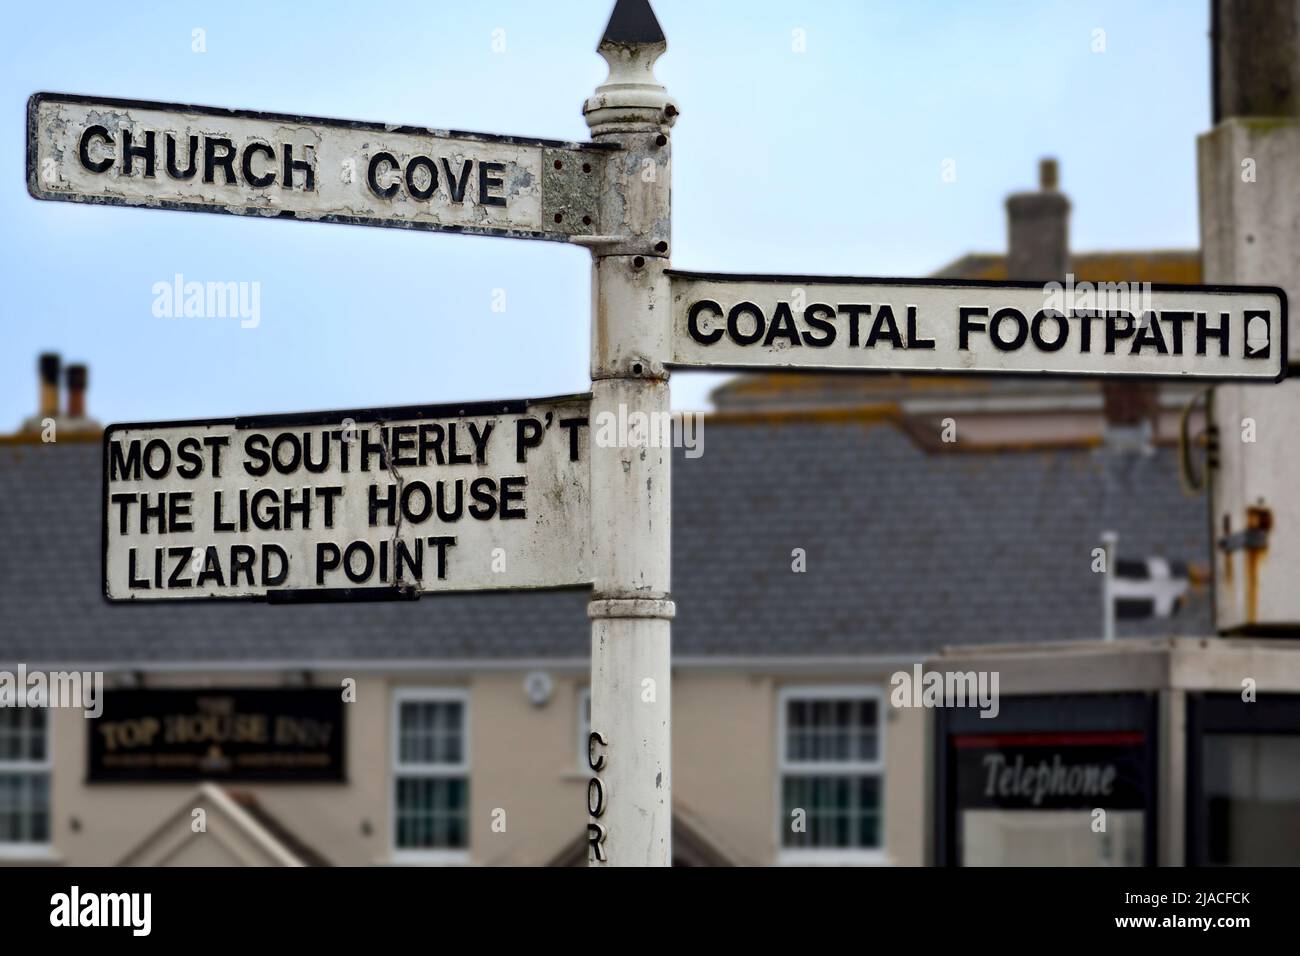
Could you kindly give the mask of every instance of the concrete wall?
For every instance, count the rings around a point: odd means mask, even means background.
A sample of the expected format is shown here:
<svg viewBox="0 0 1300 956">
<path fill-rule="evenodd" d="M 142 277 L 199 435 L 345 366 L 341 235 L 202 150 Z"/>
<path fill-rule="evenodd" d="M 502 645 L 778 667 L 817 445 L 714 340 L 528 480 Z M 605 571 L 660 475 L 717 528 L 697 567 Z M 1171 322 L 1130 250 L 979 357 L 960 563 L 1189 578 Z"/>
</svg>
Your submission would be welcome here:
<svg viewBox="0 0 1300 956">
<path fill-rule="evenodd" d="M 230 784 L 228 789 L 250 792 L 295 835 L 336 865 L 383 865 L 398 862 L 391 851 L 391 786 L 393 693 L 400 688 L 461 688 L 469 694 L 471 836 L 468 863 L 486 865 L 542 865 L 585 831 L 586 774 L 580 766 L 579 696 L 588 676 L 577 670 L 551 672 L 555 690 L 545 707 L 533 707 L 523 689 L 524 670 L 455 675 L 414 672 L 392 675 L 315 674 L 315 686 L 337 686 L 345 675 L 357 678 L 357 701 L 347 706 L 347 784 Z M 783 685 L 868 684 L 887 690 L 887 674 L 846 677 L 842 674 L 782 677 L 700 669 L 677 669 L 674 679 L 674 793 L 677 811 L 723 852 L 742 863 L 764 866 L 777 862 L 777 758 L 778 692 Z M 52 711 L 52 829 L 57 861 L 82 865 L 117 865 L 169 820 L 188 827 L 188 801 L 198 805 L 197 784 L 87 784 L 84 779 L 89 723 L 77 710 Z M 915 865 L 923 862 L 925 789 L 925 712 L 891 709 L 884 697 L 886 773 L 884 862 Z M 225 687 L 282 685 L 282 675 L 202 674 L 149 675 L 146 686 Z M 496 810 L 504 810 L 504 833 L 492 827 Z"/>
</svg>

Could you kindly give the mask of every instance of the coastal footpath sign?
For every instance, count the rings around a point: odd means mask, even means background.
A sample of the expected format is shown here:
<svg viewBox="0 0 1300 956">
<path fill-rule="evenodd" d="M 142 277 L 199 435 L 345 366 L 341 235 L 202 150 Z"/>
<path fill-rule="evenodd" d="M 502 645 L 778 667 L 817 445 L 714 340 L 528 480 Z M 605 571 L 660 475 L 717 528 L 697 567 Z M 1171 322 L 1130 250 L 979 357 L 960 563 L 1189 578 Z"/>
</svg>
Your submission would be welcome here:
<svg viewBox="0 0 1300 956">
<path fill-rule="evenodd" d="M 109 426 L 104 435 L 104 593 L 111 602 L 236 598 L 288 601 L 418 597 L 424 592 L 554 588 L 590 585 L 587 533 L 589 523 L 588 400 L 586 396 L 530 402 L 505 402 L 175 423 Z"/>
<path fill-rule="evenodd" d="M 668 44 L 648 0 L 618 0 L 598 47 L 610 74 L 583 106 L 593 142 L 581 144 L 185 105 L 39 93 L 28 104 L 27 183 L 37 199 L 567 241 L 589 248 L 594 258 L 590 396 L 540 402 L 112 426 L 104 443 L 104 595 L 113 603 L 183 599 L 356 600 L 439 592 L 589 586 L 592 652 L 587 841 L 592 865 L 671 864 L 671 450 L 649 441 L 588 445 L 588 422 L 668 419 L 670 368 L 769 368 L 1274 380 L 1285 373 L 1286 301 L 1277 288 L 1139 287 L 1119 301 L 1081 302 L 1055 284 L 690 274 L 671 270 L 671 133 L 680 111 L 653 73 Z M 1017 754 L 1011 777 L 1058 772 L 1059 760 L 1042 770 Z"/>
<path fill-rule="evenodd" d="M 578 144 L 251 111 L 38 92 L 28 102 L 28 189 L 35 198 L 44 199 L 567 241 L 596 231 L 599 186 L 608 149 Z"/>
<path fill-rule="evenodd" d="M 683 367 L 786 368 L 964 373 L 1125 375 L 1278 381 L 1286 372 L 1286 295 L 1276 288 L 1171 286 L 1113 283 L 1082 287 L 1053 283 L 832 278 L 817 276 L 729 276 L 672 271 L 673 364 Z"/>
</svg>

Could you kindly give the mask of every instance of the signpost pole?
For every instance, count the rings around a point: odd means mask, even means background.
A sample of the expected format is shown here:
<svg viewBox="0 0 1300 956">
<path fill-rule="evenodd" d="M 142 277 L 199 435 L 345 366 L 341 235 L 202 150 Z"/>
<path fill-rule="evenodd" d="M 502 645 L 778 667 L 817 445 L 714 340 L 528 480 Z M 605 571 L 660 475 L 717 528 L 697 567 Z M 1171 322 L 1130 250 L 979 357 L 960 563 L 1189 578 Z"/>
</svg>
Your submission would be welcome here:
<svg viewBox="0 0 1300 956">
<path fill-rule="evenodd" d="M 671 742 L 670 627 L 675 608 L 670 598 L 671 414 L 667 366 L 670 354 L 670 289 L 666 271 L 670 237 L 670 128 L 678 111 L 653 75 L 653 63 L 666 49 L 666 40 L 647 0 L 618 0 L 598 50 L 610 65 L 610 75 L 583 107 L 593 140 L 620 146 L 607 162 L 600 204 L 600 235 L 586 240 L 593 253 L 591 512 L 593 589 L 589 612 L 592 624 L 591 729 L 589 741 L 588 830 L 589 864 L 599 866 L 666 866 L 671 864 Z"/>
</svg>

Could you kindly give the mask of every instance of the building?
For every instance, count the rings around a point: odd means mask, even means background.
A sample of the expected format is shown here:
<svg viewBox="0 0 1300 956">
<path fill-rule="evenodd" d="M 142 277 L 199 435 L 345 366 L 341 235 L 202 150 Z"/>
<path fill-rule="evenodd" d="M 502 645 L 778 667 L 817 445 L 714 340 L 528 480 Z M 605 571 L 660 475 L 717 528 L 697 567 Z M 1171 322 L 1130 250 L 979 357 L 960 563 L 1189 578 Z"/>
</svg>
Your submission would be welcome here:
<svg viewBox="0 0 1300 956">
<path fill-rule="evenodd" d="M 968 709 L 936 710 L 934 780 L 936 862 L 966 865 L 1294 865 L 1300 854 L 1300 642 L 1294 639 L 1186 637 L 947 648 L 928 665 L 942 672 L 998 672 L 1001 679 L 1002 707 L 996 719 L 984 720 Z"/>
<path fill-rule="evenodd" d="M 1210 633 L 1209 606 L 1195 570 L 1208 564 L 1205 502 L 1180 491 L 1176 424 L 1184 396 L 1169 390 L 1122 403 L 1078 383 L 845 378 L 839 396 L 745 403 L 743 396 L 780 390 L 746 379 L 723 388 L 704 428 L 704 455 L 674 458 L 674 831 L 678 864 L 879 863 L 918 865 L 936 857 L 931 837 L 933 713 L 890 703 L 891 677 L 930 660 L 940 647 L 1095 639 L 1103 625 L 1103 584 L 1093 565 L 1103 531 L 1119 531 L 1123 553 L 1184 563 L 1194 570 L 1177 613 L 1118 621 L 1119 637 L 1152 639 Z M 583 850 L 589 628 L 585 592 L 428 597 L 417 602 L 278 606 L 210 602 L 110 607 L 100 595 L 101 432 L 84 415 L 85 370 L 72 377 L 71 405 L 58 417 L 57 363 L 42 359 L 41 413 L 0 445 L 0 670 L 104 672 L 104 714 L 93 721 L 75 709 L 0 708 L 0 857 L 16 863 L 487 864 L 581 863 Z M 53 417 L 56 441 L 43 441 L 42 424 Z"/>
</svg>

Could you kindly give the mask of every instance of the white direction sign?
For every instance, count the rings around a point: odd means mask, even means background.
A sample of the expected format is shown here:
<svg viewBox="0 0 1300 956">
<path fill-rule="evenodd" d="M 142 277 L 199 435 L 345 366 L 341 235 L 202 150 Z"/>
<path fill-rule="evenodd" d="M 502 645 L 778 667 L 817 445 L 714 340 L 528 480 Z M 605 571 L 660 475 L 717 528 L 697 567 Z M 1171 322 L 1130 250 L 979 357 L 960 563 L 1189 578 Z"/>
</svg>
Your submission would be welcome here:
<svg viewBox="0 0 1300 956">
<path fill-rule="evenodd" d="M 30 195 L 44 199 L 567 241 L 599 232 L 598 199 L 607 149 L 591 145 L 176 104 L 41 93 L 29 98 L 27 176 Z"/>
<path fill-rule="evenodd" d="M 203 421 L 112 425 L 105 431 L 103 496 L 104 594 L 112 602 L 206 598 L 318 600 L 418 597 L 421 593 L 589 586 L 589 395 L 563 398 Z"/>
<path fill-rule="evenodd" d="M 1067 374 L 1279 380 L 1286 374 L 1286 293 L 1270 287 L 1167 286 L 1133 283 L 1086 284 L 706 274 L 670 271 L 673 321 L 672 364 L 681 367 L 764 368 L 1018 374 Z"/>
</svg>

